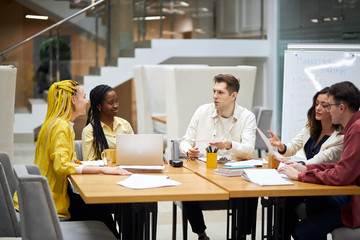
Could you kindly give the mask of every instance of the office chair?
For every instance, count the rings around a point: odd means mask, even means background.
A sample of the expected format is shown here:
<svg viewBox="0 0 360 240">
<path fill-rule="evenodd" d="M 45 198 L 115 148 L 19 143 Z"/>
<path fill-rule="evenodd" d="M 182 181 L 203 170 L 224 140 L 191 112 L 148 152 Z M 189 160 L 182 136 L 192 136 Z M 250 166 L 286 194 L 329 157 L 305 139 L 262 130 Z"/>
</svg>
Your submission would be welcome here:
<svg viewBox="0 0 360 240">
<path fill-rule="evenodd" d="M 23 239 L 35 239 L 39 240 L 46 239 L 107 239 L 115 240 L 116 239 L 112 232 L 108 229 L 104 223 L 96 221 L 76 221 L 60 222 L 58 218 L 56 210 L 47 179 L 43 176 L 41 176 L 38 166 L 34 165 L 15 165 L 14 168 L 15 175 L 18 181 L 18 193 L 20 212 L 21 235 Z"/>
<path fill-rule="evenodd" d="M 3 167 L 6 177 L 10 191 L 12 197 L 17 189 L 17 186 L 16 179 L 14 175 L 12 166 L 10 160 L 9 155 L 5 152 L 0 152 L 0 163 L 2 163 Z"/>
<path fill-rule="evenodd" d="M 20 230 L 20 220 L 18 215 L 15 210 L 12 197 L 8 183 L 2 163 L 0 163 L 0 219 L 0 237 L 21 237 Z"/>
<path fill-rule="evenodd" d="M 272 114 L 272 110 L 264 107 L 256 106 L 252 108 L 252 111 L 256 118 L 257 123 L 257 127 L 265 134 L 267 133 L 267 130 L 269 130 L 271 125 Z M 267 150 L 267 146 L 261 138 L 258 132 L 256 132 L 256 136 L 255 147 L 258 151 L 258 157 L 262 157 L 261 152 L 261 150 Z"/>
</svg>

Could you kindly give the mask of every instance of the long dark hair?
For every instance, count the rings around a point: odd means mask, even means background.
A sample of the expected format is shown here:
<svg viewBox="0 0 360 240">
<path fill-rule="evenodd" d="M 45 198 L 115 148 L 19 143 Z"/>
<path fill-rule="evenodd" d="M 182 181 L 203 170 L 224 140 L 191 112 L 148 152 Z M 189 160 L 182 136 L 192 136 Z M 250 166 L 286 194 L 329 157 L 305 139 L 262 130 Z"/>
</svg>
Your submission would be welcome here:
<svg viewBox="0 0 360 240">
<path fill-rule="evenodd" d="M 329 87 L 326 87 L 316 93 L 313 97 L 313 103 L 309 110 L 308 111 L 307 115 L 308 119 L 307 125 L 306 126 L 310 128 L 310 136 L 313 140 L 314 139 L 320 135 L 322 130 L 322 125 L 320 120 L 316 120 L 315 115 L 316 102 L 319 95 L 322 94 L 328 94 L 329 90 Z M 340 125 L 336 124 L 332 124 L 332 127 L 337 130 L 340 128 Z"/>
<path fill-rule="evenodd" d="M 101 158 L 101 154 L 104 149 L 108 149 L 108 143 L 104 134 L 103 129 L 100 122 L 100 112 L 98 108 L 98 104 L 102 105 L 105 99 L 105 95 L 110 91 L 113 91 L 114 89 L 107 85 L 100 85 L 91 90 L 90 95 L 90 107 L 88 113 L 87 123 L 85 124 L 91 124 L 93 129 L 93 137 L 94 141 L 93 143 L 95 150 L 95 151 L 97 158 Z"/>
</svg>

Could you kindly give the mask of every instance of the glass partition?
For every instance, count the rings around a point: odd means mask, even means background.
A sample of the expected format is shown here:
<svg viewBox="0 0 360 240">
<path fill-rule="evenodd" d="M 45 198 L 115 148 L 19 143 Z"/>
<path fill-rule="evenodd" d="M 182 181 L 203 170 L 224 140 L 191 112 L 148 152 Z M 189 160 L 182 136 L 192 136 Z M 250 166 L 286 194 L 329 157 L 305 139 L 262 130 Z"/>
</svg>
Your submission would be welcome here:
<svg viewBox="0 0 360 240">
<path fill-rule="evenodd" d="M 107 65 L 116 66 L 118 57 L 133 57 L 135 47 L 150 47 L 150 40 L 162 38 L 167 39 L 234 38 L 264 38 L 263 23 L 263 0 L 168 0 L 82 0 L 80 1 L 46 1 L 42 7 L 49 13 L 46 20 L 27 18 L 25 13 L 30 12 L 34 15 L 40 15 L 37 10 L 17 1 L 0 1 L 0 14 L 7 15 L 8 11 L 12 12 L 9 22 L 15 24 L 16 28 L 4 22 L 0 23 L 0 35 L 5 36 L 0 43 L 0 53 L 2 64 L 14 65 L 18 70 L 16 93 L 16 108 L 27 107 L 29 98 L 41 98 L 53 82 L 70 78 L 82 83 L 83 75 L 95 75 L 100 73 L 100 67 Z M 80 11 L 85 11 L 77 16 L 67 19 Z M 7 49 L 17 43 L 22 43 L 12 49 Z M 97 4 L 93 8 L 90 4 Z"/>
<path fill-rule="evenodd" d="M 15 37 L 11 39 L 5 39 L 0 43 L 1 55 L 1 64 L 14 65 L 17 69 L 17 77 L 15 107 L 19 109 L 27 107 L 29 98 L 40 98 L 44 97 L 44 93 L 50 86 L 53 82 L 68 79 L 73 79 L 82 82 L 82 76 L 92 74 L 96 74 L 98 68 L 105 65 L 107 44 L 107 21 L 104 21 L 104 16 L 107 16 L 105 4 L 100 4 L 95 7 L 79 15 L 52 28 L 51 27 L 57 24 L 53 19 L 47 16 L 41 16 L 45 19 L 39 19 L 39 14 L 31 16 L 20 14 L 16 15 L 10 21 L 19 23 L 15 31 L 10 28 L 6 29 L 6 35 L 11 34 Z M 18 3 L 9 3 L 0 10 L 3 14 L 10 7 L 17 12 L 26 12 L 30 10 Z M 68 9 L 68 18 L 74 10 Z M 16 42 L 21 43 L 13 48 L 12 47 Z M 21 41 L 24 36 L 28 39 Z M 4 23 L 1 25 L 6 28 Z"/>
</svg>

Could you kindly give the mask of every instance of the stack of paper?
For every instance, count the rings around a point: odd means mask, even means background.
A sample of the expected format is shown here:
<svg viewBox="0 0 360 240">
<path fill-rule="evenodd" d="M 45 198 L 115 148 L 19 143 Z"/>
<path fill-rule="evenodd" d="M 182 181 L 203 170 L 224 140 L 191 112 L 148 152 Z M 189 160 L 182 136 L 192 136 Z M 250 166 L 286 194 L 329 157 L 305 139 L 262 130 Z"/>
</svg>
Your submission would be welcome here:
<svg viewBox="0 0 360 240">
<path fill-rule="evenodd" d="M 137 174 L 133 174 L 124 180 L 116 183 L 118 184 L 128 188 L 137 189 L 142 189 L 153 188 L 171 186 L 176 186 L 181 184 L 182 183 L 169 179 L 169 177 L 167 176 L 160 176 L 148 175 Z"/>
<path fill-rule="evenodd" d="M 243 172 L 242 177 L 246 180 L 262 186 L 271 185 L 292 185 L 293 183 L 289 181 L 284 180 L 277 171 L 276 169 L 244 169 Z"/>
<path fill-rule="evenodd" d="M 226 163 L 225 164 L 225 165 L 230 166 L 239 167 L 243 166 L 243 168 L 248 167 L 261 167 L 263 164 L 262 160 L 258 160 L 250 159 L 252 160 L 238 161 L 233 161 Z"/>
<path fill-rule="evenodd" d="M 245 167 L 221 167 L 219 168 L 214 170 L 214 172 L 215 174 L 229 177 L 236 176 L 241 176 L 243 172 L 243 170 L 241 170 Z M 250 167 L 252 167 L 251 165 Z"/>
</svg>

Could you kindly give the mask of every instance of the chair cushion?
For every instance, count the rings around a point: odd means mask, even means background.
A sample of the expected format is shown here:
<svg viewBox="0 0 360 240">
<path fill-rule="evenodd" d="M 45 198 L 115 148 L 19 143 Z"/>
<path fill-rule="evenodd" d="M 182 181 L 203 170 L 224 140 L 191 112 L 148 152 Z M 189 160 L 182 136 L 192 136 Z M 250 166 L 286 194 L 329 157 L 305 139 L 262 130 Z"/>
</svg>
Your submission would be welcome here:
<svg viewBox="0 0 360 240">
<path fill-rule="evenodd" d="M 112 232 L 108 229 L 104 223 L 97 221 L 69 221 L 67 222 L 60 222 L 60 226 L 64 239 L 64 240 L 68 239 L 73 240 L 71 239 L 82 240 L 92 240 L 92 239 L 96 240 L 100 239 L 103 240 L 107 239 L 116 240 L 116 239 Z"/>
<path fill-rule="evenodd" d="M 350 240 L 356 240 L 360 239 L 360 228 L 357 228 L 353 229 L 344 227 L 342 228 L 338 228 L 331 232 L 333 240 L 345 240 L 343 239 Z"/>
</svg>

